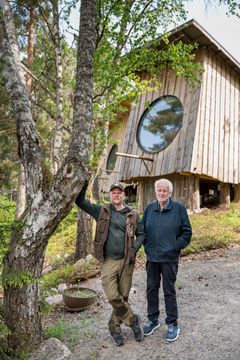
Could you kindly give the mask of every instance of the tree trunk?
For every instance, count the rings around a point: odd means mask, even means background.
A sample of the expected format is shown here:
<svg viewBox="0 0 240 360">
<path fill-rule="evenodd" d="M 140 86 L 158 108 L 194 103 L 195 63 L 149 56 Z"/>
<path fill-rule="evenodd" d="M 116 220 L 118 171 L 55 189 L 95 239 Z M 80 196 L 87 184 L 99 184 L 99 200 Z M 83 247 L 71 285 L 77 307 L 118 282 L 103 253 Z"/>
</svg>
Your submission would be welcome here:
<svg viewBox="0 0 240 360">
<path fill-rule="evenodd" d="M 18 186 L 17 201 L 16 214 L 16 218 L 19 218 L 22 214 L 24 212 L 26 200 L 25 181 L 24 167 L 23 166 L 21 159 L 20 160 L 18 179 Z M 30 67 L 33 63 L 34 55 L 34 44 L 35 16 L 35 12 L 33 7 L 31 7 L 29 11 L 30 15 L 29 17 L 28 32 L 28 55 L 27 62 Z M 32 84 L 32 77 L 28 74 L 26 74 L 26 88 L 28 96 L 30 96 L 31 92 Z"/>
<path fill-rule="evenodd" d="M 19 218 L 22 214 L 24 212 L 25 206 L 25 196 L 26 198 L 25 189 L 25 183 L 24 168 L 22 163 L 20 159 L 19 167 L 18 178 L 18 186 L 17 195 L 16 214 L 16 218 Z"/>
<path fill-rule="evenodd" d="M 78 259 L 84 258 L 89 254 L 93 254 L 93 233 L 92 229 L 93 223 L 92 218 L 85 212 L 79 209 L 78 214 L 77 232 L 76 247 L 75 260 L 80 260 Z"/>
<path fill-rule="evenodd" d="M 9 342 L 8 344 L 9 348 L 19 354 L 23 348 L 26 351 L 38 346 L 41 340 L 42 333 L 41 324 L 41 320 L 39 310 L 39 302 L 38 304 L 39 296 L 39 287 L 37 282 L 24 285 L 22 288 L 18 286 L 10 286 L 5 290 L 4 297 L 4 302 L 5 322 L 10 330 L 13 332 L 14 336 L 9 336 Z M 9 309 L 11 309 L 12 313 L 8 313 Z M 16 309 L 20 309 L 17 312 Z"/>
<path fill-rule="evenodd" d="M 0 20 L 0 64 L 2 68 L 2 76 L 10 99 L 17 125 L 20 154 L 24 166 L 27 198 L 27 208 L 20 219 L 16 224 L 10 241 L 9 250 L 4 259 L 3 279 L 4 295 L 4 319 L 6 324 L 11 332 L 9 336 L 9 345 L 16 355 L 37 346 L 41 339 L 41 324 L 38 306 L 39 294 L 38 281 L 41 276 L 45 251 L 49 238 L 59 224 L 70 211 L 74 200 L 89 176 L 88 171 L 89 147 L 92 117 L 93 67 L 93 61 L 97 35 L 97 0 L 81 0 L 81 6 L 76 87 L 73 116 L 73 129 L 71 142 L 68 153 L 54 179 L 48 189 L 44 189 L 44 182 L 42 167 L 42 159 L 40 143 L 37 137 L 25 85 L 20 79 L 17 67 L 12 55 L 9 45 L 11 34 L 7 29 L 6 22 L 9 18 L 4 16 L 5 7 L 8 9 L 5 13 L 9 16 L 9 6 L 7 0 L 1 0 L 4 8 Z"/>
</svg>

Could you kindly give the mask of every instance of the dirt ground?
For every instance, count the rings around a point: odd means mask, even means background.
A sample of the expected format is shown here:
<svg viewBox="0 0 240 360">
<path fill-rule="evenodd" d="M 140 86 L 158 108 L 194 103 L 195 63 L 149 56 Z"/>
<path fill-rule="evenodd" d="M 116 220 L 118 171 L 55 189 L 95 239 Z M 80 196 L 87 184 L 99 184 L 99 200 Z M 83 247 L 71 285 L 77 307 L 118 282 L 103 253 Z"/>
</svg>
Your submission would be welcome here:
<svg viewBox="0 0 240 360">
<path fill-rule="evenodd" d="M 112 344 L 107 328 L 107 324 L 111 311 L 111 307 L 107 302 L 102 291 L 99 278 L 89 280 L 81 285 L 86 285 L 99 291 L 99 298 L 96 304 L 88 310 L 72 313 L 62 310 L 58 316 L 70 324 L 74 329 L 78 328 L 77 337 L 73 338 L 67 345 L 72 351 L 72 360 L 157 360 L 161 359 L 168 360 L 240 360 L 240 354 L 240 246 L 232 246 L 231 248 L 214 250 L 203 254 L 182 258 L 180 264 L 177 283 L 177 291 L 179 311 L 179 324 L 182 329 L 178 340 L 172 343 L 165 342 L 166 325 L 164 321 L 165 317 L 162 290 L 160 294 L 161 327 L 156 330 L 152 336 L 146 337 L 143 342 L 137 343 L 134 338 L 131 329 L 123 326 L 123 332 L 126 338 L 125 345 L 118 347 Z M 146 274 L 142 267 L 135 270 L 132 290 L 130 296 L 130 302 L 135 312 L 141 315 L 143 323 L 147 321 L 146 312 L 146 300 L 145 296 Z"/>
</svg>

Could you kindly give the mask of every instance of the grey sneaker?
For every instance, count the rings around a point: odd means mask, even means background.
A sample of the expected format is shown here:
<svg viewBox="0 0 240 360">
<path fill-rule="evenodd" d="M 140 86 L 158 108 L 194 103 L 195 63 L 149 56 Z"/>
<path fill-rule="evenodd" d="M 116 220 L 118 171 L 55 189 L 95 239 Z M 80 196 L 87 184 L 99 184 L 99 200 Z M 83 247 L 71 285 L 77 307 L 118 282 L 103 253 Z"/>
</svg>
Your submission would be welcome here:
<svg viewBox="0 0 240 360">
<path fill-rule="evenodd" d="M 147 336 L 151 335 L 156 329 L 160 327 L 160 323 L 158 319 L 157 321 L 153 321 L 155 322 L 150 321 L 143 327 L 144 335 Z"/>
<path fill-rule="evenodd" d="M 122 334 L 120 333 L 116 333 L 110 332 L 111 337 L 113 342 L 116 346 L 120 346 L 124 344 L 124 338 Z"/>
<path fill-rule="evenodd" d="M 179 336 L 180 331 L 180 327 L 177 325 L 170 324 L 169 326 L 168 324 L 168 330 L 166 336 L 166 341 L 171 342 L 176 341 Z"/>
<path fill-rule="evenodd" d="M 140 316 L 135 314 L 134 317 L 134 321 L 132 325 L 130 326 L 134 333 L 134 334 L 136 341 L 141 342 L 144 338 L 143 328 L 142 328 Z"/>
</svg>

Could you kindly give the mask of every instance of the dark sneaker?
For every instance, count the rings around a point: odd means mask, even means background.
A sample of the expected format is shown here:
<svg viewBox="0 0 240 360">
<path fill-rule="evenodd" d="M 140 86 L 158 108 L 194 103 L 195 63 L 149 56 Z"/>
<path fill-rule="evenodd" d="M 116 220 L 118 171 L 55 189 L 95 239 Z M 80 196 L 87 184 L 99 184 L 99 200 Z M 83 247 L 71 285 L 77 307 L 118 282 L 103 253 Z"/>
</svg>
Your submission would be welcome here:
<svg viewBox="0 0 240 360">
<path fill-rule="evenodd" d="M 171 342 L 177 340 L 177 339 L 179 336 L 180 331 L 180 327 L 177 325 L 170 324 L 172 325 L 168 325 L 168 330 L 166 336 L 166 341 Z"/>
<path fill-rule="evenodd" d="M 141 342 L 144 338 L 143 328 L 142 328 L 140 316 L 135 314 L 134 317 L 134 323 L 130 326 L 134 333 L 134 334 L 136 341 Z"/>
<path fill-rule="evenodd" d="M 158 319 L 157 321 L 154 322 L 150 321 L 143 327 L 144 335 L 147 336 L 151 335 L 156 329 L 160 327 L 160 323 Z"/>
<path fill-rule="evenodd" d="M 124 344 L 124 338 L 122 334 L 120 333 L 116 333 L 110 332 L 111 337 L 113 342 L 116 346 L 120 346 Z"/>
</svg>

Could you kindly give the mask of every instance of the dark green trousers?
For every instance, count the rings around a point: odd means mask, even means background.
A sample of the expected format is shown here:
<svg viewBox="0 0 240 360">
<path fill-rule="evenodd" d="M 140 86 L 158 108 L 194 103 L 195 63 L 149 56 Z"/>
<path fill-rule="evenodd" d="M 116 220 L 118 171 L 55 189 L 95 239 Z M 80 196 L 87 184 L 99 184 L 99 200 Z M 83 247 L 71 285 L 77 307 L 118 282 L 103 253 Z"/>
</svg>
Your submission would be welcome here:
<svg viewBox="0 0 240 360">
<path fill-rule="evenodd" d="M 120 333 L 121 329 L 120 324 L 123 323 L 126 325 L 131 326 L 134 320 L 134 314 L 128 302 L 129 293 L 131 288 L 133 272 L 134 268 L 134 263 L 124 267 L 124 259 L 117 260 L 107 257 L 104 261 L 102 265 L 101 273 L 102 285 L 104 291 L 109 302 L 112 306 L 113 310 L 108 324 L 110 332 Z"/>
</svg>

